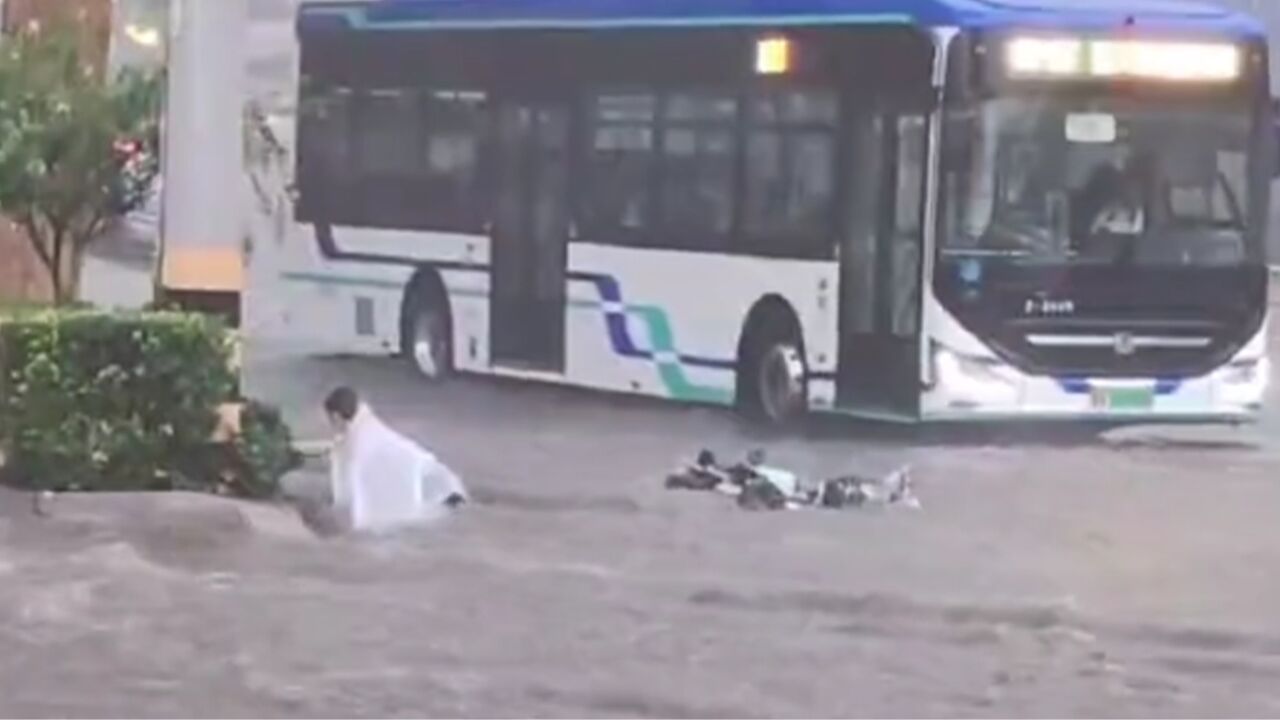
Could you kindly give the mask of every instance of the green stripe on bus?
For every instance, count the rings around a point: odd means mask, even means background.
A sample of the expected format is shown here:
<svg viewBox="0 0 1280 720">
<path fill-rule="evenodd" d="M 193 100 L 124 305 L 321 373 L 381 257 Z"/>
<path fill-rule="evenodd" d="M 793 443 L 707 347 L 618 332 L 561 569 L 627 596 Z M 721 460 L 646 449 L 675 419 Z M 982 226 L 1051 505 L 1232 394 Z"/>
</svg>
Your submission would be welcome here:
<svg viewBox="0 0 1280 720">
<path fill-rule="evenodd" d="M 648 327 L 654 360 L 667 389 L 674 399 L 726 405 L 733 402 L 733 391 L 724 388 L 696 384 L 688 379 L 680 362 L 668 316 L 663 309 L 653 306 L 627 306 L 628 315 L 637 315 L 642 318 Z M 656 353 L 663 353 L 674 359 L 664 359 L 656 357 Z"/>
<path fill-rule="evenodd" d="M 351 276 L 305 272 L 286 271 L 281 273 L 281 278 L 290 281 L 316 283 L 314 284 L 401 290 L 405 287 L 404 281 L 391 281 Z"/>
<path fill-rule="evenodd" d="M 324 285 L 355 287 L 364 287 L 372 289 L 403 291 L 407 284 L 403 281 L 393 281 L 355 276 L 308 272 L 287 271 L 280 274 L 281 278 L 289 281 L 310 283 Z M 488 290 L 464 289 L 449 289 L 450 296 L 476 298 L 488 298 Z"/>
</svg>

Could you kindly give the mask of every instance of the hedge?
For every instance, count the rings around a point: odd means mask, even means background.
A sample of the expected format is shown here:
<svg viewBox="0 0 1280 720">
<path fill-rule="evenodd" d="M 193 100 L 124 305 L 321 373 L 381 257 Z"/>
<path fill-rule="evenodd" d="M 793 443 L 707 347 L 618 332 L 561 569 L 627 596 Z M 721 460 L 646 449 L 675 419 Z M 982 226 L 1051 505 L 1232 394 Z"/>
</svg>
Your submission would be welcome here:
<svg viewBox="0 0 1280 720">
<path fill-rule="evenodd" d="M 275 484 L 293 461 L 287 427 L 262 406 L 253 406 L 257 417 L 268 415 L 268 422 L 246 422 L 244 436 L 235 440 L 230 454 L 210 446 L 219 406 L 235 399 L 236 378 L 230 364 L 232 344 L 224 324 L 201 315 L 166 312 L 122 314 L 80 310 L 49 311 L 0 318 L 0 436 L 4 443 L 7 480 L 35 489 L 64 490 L 146 490 L 193 489 L 261 496 L 274 494 Z M 240 457 L 245 448 L 251 448 L 252 458 Z M 231 475 L 242 479 L 228 485 Z"/>
</svg>

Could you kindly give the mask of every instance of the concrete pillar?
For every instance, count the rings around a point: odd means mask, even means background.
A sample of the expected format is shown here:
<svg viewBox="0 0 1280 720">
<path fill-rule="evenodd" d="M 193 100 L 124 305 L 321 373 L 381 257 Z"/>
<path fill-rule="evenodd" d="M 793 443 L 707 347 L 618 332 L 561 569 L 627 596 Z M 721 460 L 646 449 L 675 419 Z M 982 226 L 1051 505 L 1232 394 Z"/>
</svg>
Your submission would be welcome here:
<svg viewBox="0 0 1280 720">
<path fill-rule="evenodd" d="M 167 294 L 182 295 L 199 294 L 238 295 L 243 287 L 244 269 L 242 247 L 246 226 L 243 199 L 243 111 L 246 61 L 244 42 L 248 26 L 248 0 L 173 0 L 170 22 L 168 105 L 166 111 L 162 225 L 163 258 L 162 282 Z"/>
</svg>

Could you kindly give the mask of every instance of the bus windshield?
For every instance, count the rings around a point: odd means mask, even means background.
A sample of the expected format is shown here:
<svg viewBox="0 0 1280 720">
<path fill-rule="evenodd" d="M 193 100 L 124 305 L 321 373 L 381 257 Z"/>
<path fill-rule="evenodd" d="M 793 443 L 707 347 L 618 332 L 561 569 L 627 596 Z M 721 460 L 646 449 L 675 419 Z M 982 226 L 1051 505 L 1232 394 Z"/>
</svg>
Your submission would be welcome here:
<svg viewBox="0 0 1280 720">
<path fill-rule="evenodd" d="M 1258 233 L 1250 229 L 1250 114 L 1244 109 L 1217 109 L 1203 105 L 1140 103 L 1114 96 L 1065 98 L 1049 94 L 1000 97 L 952 111 L 947 121 L 944 180 L 946 229 L 939 247 L 945 259 L 982 256 L 1036 264 L 1114 264 L 1204 266 L 1240 265 L 1255 260 L 1259 253 Z"/>
</svg>

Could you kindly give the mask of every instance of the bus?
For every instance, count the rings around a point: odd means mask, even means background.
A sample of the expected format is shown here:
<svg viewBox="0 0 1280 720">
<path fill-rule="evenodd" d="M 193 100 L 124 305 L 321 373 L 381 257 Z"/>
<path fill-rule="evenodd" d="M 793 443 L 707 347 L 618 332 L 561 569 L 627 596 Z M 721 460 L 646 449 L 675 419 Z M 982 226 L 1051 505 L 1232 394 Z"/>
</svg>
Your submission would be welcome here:
<svg viewBox="0 0 1280 720">
<path fill-rule="evenodd" d="M 737 408 L 776 424 L 814 410 L 907 421 L 1055 419 L 1247 421 L 1259 414 L 1268 382 L 1266 226 L 1275 153 L 1265 30 L 1247 15 L 1184 0 L 377 0 L 366 2 L 307 2 L 300 5 L 291 210 L 266 294 L 296 335 L 324 352 L 402 354 L 424 377 L 439 380 L 455 372 L 492 374 Z"/>
</svg>

